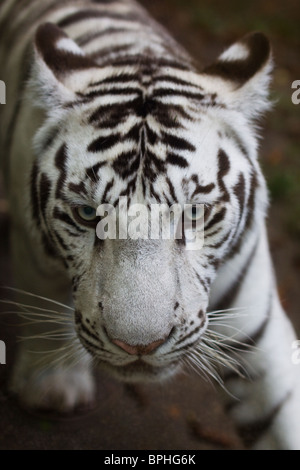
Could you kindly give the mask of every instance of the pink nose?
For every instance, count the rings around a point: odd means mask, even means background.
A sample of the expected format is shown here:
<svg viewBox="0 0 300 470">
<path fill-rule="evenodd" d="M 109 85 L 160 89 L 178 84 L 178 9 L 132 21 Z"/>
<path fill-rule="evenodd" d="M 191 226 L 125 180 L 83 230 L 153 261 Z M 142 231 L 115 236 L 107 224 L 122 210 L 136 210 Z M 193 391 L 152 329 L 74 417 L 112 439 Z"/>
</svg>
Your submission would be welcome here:
<svg viewBox="0 0 300 470">
<path fill-rule="evenodd" d="M 122 341 L 117 339 L 113 339 L 112 342 L 119 347 L 129 354 L 134 355 L 145 355 L 149 354 L 165 342 L 165 339 L 158 340 L 146 345 L 135 345 L 133 346 L 126 343 Z"/>
</svg>

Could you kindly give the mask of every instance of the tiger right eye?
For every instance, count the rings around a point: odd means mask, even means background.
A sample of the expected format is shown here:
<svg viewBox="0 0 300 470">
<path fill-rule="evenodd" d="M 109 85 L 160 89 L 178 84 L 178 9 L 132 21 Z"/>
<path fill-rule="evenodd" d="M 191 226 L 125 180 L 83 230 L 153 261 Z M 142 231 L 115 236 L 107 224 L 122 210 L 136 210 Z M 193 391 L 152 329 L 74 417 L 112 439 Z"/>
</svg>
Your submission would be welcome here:
<svg viewBox="0 0 300 470">
<path fill-rule="evenodd" d="M 96 211 L 96 209 L 91 206 L 86 205 L 82 205 L 73 209 L 73 213 L 77 221 L 85 225 L 93 225 L 95 221 L 96 221 L 98 217 Z"/>
</svg>

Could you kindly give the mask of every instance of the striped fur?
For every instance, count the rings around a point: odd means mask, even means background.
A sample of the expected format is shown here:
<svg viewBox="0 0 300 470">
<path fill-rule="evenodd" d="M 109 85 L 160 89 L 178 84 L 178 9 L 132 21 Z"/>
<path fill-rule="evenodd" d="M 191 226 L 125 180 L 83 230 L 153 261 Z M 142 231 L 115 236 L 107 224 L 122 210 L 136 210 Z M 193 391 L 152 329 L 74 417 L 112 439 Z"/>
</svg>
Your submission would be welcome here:
<svg viewBox="0 0 300 470">
<path fill-rule="evenodd" d="M 7 84 L 7 104 L 1 107 L 1 160 L 12 210 L 12 243 L 17 287 L 38 296 L 32 297 L 32 318 L 24 333 L 27 339 L 20 351 L 11 382 L 11 389 L 26 405 L 66 410 L 88 403 L 94 397 L 94 386 L 90 370 L 92 360 L 123 380 L 157 380 L 170 376 L 186 362 L 207 370 L 209 359 L 217 363 L 231 396 L 226 395 L 225 404 L 246 444 L 255 448 L 299 449 L 300 445 L 299 403 L 300 393 L 299 372 L 291 362 L 290 349 L 295 335 L 278 301 L 265 230 L 265 216 L 268 202 L 265 183 L 257 159 L 257 138 L 255 121 L 268 107 L 267 93 L 272 63 L 269 42 L 260 32 L 248 35 L 225 51 L 212 65 L 201 71 L 183 49 L 136 2 L 129 0 L 82 1 L 78 0 L 4 0 L 0 9 L 0 43 L 1 79 Z M 200 251 L 189 251 L 185 226 L 183 239 L 177 240 L 98 240 L 94 222 L 84 221 L 78 214 L 83 205 L 95 208 L 104 203 L 116 206 L 125 195 L 128 210 L 135 204 L 203 204 L 205 208 L 205 245 Z M 35 320 L 45 306 L 41 296 L 60 303 L 59 314 L 44 321 Z M 50 338 L 58 340 L 57 356 L 51 357 Z M 33 352 L 45 351 L 45 363 L 41 364 Z M 69 332 L 57 333 L 57 323 L 63 323 Z M 238 366 L 228 354 L 238 355 Z M 28 303 L 24 292 L 19 301 Z M 70 306 L 74 311 L 74 318 L 69 316 Z"/>
</svg>

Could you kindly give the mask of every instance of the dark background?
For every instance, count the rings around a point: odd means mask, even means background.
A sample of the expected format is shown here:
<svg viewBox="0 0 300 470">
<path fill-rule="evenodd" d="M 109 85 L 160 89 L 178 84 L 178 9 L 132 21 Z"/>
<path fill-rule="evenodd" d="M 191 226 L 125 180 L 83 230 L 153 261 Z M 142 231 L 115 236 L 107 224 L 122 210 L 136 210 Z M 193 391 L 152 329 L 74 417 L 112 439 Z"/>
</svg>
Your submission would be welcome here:
<svg viewBox="0 0 300 470">
<path fill-rule="evenodd" d="M 264 139 L 261 144 L 260 160 L 266 176 L 270 193 L 271 207 L 268 220 L 268 227 L 281 300 L 288 314 L 294 323 L 300 339 L 299 291 L 300 286 L 300 106 L 292 104 L 292 82 L 300 79 L 300 0 L 226 1 L 208 0 L 140 0 L 143 4 L 203 66 L 208 65 L 232 42 L 251 31 L 258 30 L 265 32 L 272 43 L 275 65 L 271 96 L 275 103 L 273 111 L 262 120 Z M 243 449 L 242 444 L 234 432 L 232 424 L 223 411 L 213 384 L 208 384 L 198 377 L 182 375 L 160 386 L 130 386 L 121 384 L 101 374 L 97 375 L 99 399 L 95 409 L 87 413 L 65 417 L 38 415 L 21 409 L 6 391 L 6 384 L 14 357 L 16 333 L 15 319 L 2 314 L 0 321 L 0 338 L 7 344 L 7 365 L 0 365 L 0 449 L 103 449 L 107 450 L 140 449 L 183 449 Z M 9 219 L 5 197 L 2 192 L 0 200 L 0 284 L 11 285 L 12 281 L 9 259 Z"/>
</svg>

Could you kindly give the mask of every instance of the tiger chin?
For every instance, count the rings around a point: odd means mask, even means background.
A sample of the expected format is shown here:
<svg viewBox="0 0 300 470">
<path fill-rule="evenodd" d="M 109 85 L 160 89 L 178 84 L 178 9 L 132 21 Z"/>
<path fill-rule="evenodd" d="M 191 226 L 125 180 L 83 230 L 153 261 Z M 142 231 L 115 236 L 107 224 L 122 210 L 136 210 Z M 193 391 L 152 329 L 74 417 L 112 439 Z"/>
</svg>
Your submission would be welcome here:
<svg viewBox="0 0 300 470">
<path fill-rule="evenodd" d="M 1 107 L 0 142 L 4 150 L 1 159 L 11 212 L 12 228 L 11 239 L 16 298 L 24 324 L 21 343 L 10 383 L 10 389 L 25 406 L 66 412 L 90 405 L 97 397 L 92 367 L 97 364 L 121 380 L 145 382 L 167 378 L 184 367 L 214 376 L 226 389 L 224 403 L 247 447 L 259 449 L 300 449 L 300 374 L 290 360 L 291 348 L 296 335 L 278 299 L 265 225 L 268 202 L 266 185 L 258 160 L 258 118 L 269 108 L 268 93 L 272 63 L 270 43 L 260 32 L 249 34 L 229 47 L 209 66 L 202 68 L 133 0 L 75 2 L 68 0 L 61 3 L 45 0 L 37 13 L 36 1 L 30 0 L 20 8 L 20 0 L 3 0 L 0 12 L 0 32 L 5 39 L 0 48 L 1 77 L 9 86 L 6 105 Z M 176 237 L 136 237 L 141 227 L 151 230 L 154 226 L 147 212 L 158 205 L 162 209 L 161 218 L 175 206 L 182 212 L 166 220 Z M 113 231 L 129 220 L 137 204 L 141 210 L 134 222 L 130 222 L 130 236 L 107 237 L 103 222 L 108 216 Z M 199 221 L 204 233 L 203 243 L 195 248 L 193 235 Z"/>
</svg>

